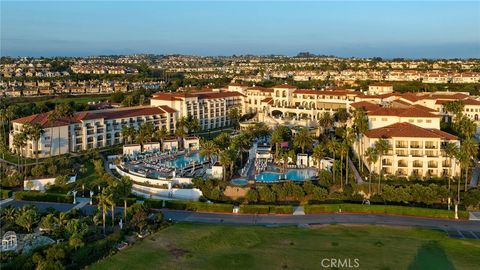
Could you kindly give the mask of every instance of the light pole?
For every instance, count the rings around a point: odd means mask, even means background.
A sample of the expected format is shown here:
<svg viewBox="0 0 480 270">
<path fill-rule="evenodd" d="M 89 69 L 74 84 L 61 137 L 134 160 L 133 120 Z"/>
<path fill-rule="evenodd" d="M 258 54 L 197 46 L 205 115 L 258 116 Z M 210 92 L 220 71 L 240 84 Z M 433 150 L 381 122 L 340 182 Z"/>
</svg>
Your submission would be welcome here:
<svg viewBox="0 0 480 270">
<path fill-rule="evenodd" d="M 76 197 L 77 191 L 75 190 L 72 191 L 73 197 L 73 204 L 76 204 Z"/>
<path fill-rule="evenodd" d="M 91 189 L 90 194 L 90 205 L 94 204 L 93 203 L 93 195 L 94 193 Z"/>
</svg>

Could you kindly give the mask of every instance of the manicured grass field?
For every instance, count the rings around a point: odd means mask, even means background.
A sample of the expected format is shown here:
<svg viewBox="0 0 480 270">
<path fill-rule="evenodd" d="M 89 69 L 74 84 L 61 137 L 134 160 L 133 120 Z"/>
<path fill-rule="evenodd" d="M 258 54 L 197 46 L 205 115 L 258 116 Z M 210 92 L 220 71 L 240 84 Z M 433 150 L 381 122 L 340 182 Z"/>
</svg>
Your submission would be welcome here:
<svg viewBox="0 0 480 270">
<path fill-rule="evenodd" d="M 321 262 L 324 258 L 351 259 L 359 258 L 360 269 L 477 269 L 480 264 L 480 240 L 461 240 L 449 238 L 442 232 L 424 229 L 375 226 L 354 226 L 332 225 L 306 229 L 293 227 L 271 228 L 248 226 L 209 225 L 187 224 L 176 224 L 122 251 L 91 266 L 92 269 L 229 269 L 322 269 Z"/>
</svg>

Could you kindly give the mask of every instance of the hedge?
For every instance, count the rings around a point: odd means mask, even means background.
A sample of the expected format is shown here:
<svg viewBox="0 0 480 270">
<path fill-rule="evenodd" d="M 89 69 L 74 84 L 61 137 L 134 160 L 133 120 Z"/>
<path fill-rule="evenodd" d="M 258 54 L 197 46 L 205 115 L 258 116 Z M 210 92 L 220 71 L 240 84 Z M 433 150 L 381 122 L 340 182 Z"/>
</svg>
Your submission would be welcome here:
<svg viewBox="0 0 480 270">
<path fill-rule="evenodd" d="M 54 193 L 44 193 L 37 191 L 18 191 L 14 193 L 15 200 L 36 201 L 52 202 L 65 203 L 73 203 L 73 195 L 62 194 Z"/>
<path fill-rule="evenodd" d="M 294 210 L 292 205 L 270 205 L 269 208 L 269 213 L 276 214 L 293 214 Z"/>
<path fill-rule="evenodd" d="M 275 214 L 291 214 L 295 211 L 294 210 L 292 205 L 240 205 L 240 213 L 251 214 L 270 214 L 268 213 Z"/>
<path fill-rule="evenodd" d="M 267 205 L 246 205 L 242 204 L 241 206 L 240 204 L 240 213 L 251 214 L 268 214 L 269 212 L 270 207 Z"/>
<path fill-rule="evenodd" d="M 189 201 L 184 201 L 168 200 L 164 202 L 163 200 L 149 199 L 145 199 L 144 202 L 145 205 L 151 208 L 165 208 L 177 210 L 199 211 L 206 212 L 222 212 L 231 213 L 233 210 L 233 205 L 229 204 L 210 203 L 206 203 Z"/>
<path fill-rule="evenodd" d="M 373 205 L 351 204 L 328 204 L 310 205 L 308 204 L 304 206 L 304 210 L 306 214 L 330 213 L 337 212 L 341 209 L 342 212 L 356 212 L 360 213 L 381 214 L 391 214 L 402 215 L 419 216 L 439 218 L 454 218 L 454 211 L 450 211 L 441 209 L 435 209 L 415 207 L 402 206 L 386 205 Z M 459 211 L 459 218 L 468 218 L 469 215 L 467 211 Z"/>
<path fill-rule="evenodd" d="M 1 199 L 6 199 L 10 197 L 11 197 L 12 193 L 12 191 L 11 190 L 1 189 L 0 192 Z"/>
<path fill-rule="evenodd" d="M 151 199 L 145 199 L 143 204 L 149 208 L 153 208 L 158 209 L 163 208 L 163 200 Z"/>
</svg>

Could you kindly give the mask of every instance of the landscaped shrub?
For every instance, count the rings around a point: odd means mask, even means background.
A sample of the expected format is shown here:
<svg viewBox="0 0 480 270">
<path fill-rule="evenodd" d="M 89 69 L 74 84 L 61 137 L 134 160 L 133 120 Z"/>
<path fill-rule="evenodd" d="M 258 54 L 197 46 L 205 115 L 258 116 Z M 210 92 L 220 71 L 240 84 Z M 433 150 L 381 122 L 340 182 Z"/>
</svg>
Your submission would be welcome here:
<svg viewBox="0 0 480 270">
<path fill-rule="evenodd" d="M 62 194 L 56 193 L 44 193 L 36 191 L 18 191 L 14 193 L 15 200 L 36 201 L 52 202 L 67 203 L 73 203 L 73 195 Z"/>
<path fill-rule="evenodd" d="M 187 206 L 187 202 L 179 201 L 175 201 L 171 200 L 173 201 L 165 201 L 165 207 L 170 209 L 179 210 L 186 210 Z"/>
<path fill-rule="evenodd" d="M 269 208 L 271 208 L 267 205 L 246 205 L 242 204 L 241 206 L 240 204 L 240 213 L 251 214 L 268 214 L 269 212 Z"/>
<path fill-rule="evenodd" d="M 369 214 L 389 214 L 404 215 L 419 216 L 441 218 L 454 218 L 454 211 L 450 211 L 441 209 L 421 208 L 417 207 L 400 206 L 386 205 L 373 205 L 351 204 L 328 204 L 310 205 L 306 204 L 304 208 L 306 214 L 325 213 L 332 213 L 341 211 L 344 212 L 371 213 Z M 459 218 L 468 218 L 468 211 L 459 211 Z"/>
<path fill-rule="evenodd" d="M 153 208 L 158 209 L 163 208 L 163 200 L 153 199 L 145 199 L 143 204 L 149 208 Z"/>
<path fill-rule="evenodd" d="M 269 213 L 276 214 L 291 214 L 295 211 L 294 210 L 292 205 L 273 205 L 269 206 Z"/>
<path fill-rule="evenodd" d="M 232 213 L 233 207 L 233 205 L 227 204 L 208 203 L 196 202 L 189 202 L 188 204 L 187 202 L 187 206 L 186 210 L 194 211 L 209 212 L 217 212 Z"/>
<path fill-rule="evenodd" d="M 1 197 L 1 199 L 6 199 L 10 197 L 12 193 L 12 191 L 10 190 L 5 189 L 1 189 L 0 191 Z"/>
</svg>

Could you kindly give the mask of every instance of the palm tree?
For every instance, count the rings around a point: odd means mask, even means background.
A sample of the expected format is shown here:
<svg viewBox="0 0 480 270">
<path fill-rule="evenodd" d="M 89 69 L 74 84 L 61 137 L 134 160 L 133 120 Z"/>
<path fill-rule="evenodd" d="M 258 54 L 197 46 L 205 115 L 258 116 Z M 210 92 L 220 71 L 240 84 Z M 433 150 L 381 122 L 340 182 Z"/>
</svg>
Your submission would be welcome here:
<svg viewBox="0 0 480 270">
<path fill-rule="evenodd" d="M 233 170 L 236 158 L 237 153 L 238 152 L 233 149 L 227 149 L 220 153 L 220 161 L 222 165 L 223 171 L 223 180 L 226 181 L 226 176 L 227 168 L 230 168 L 230 174 L 233 175 Z"/>
<path fill-rule="evenodd" d="M 185 121 L 185 126 L 187 129 L 187 133 L 190 134 L 195 132 L 199 130 L 200 126 L 199 122 L 197 118 L 192 116 L 193 115 L 188 115 Z"/>
<path fill-rule="evenodd" d="M 141 124 L 136 135 L 136 139 L 137 143 L 139 143 L 141 147 L 141 151 L 143 152 L 145 142 L 151 141 L 153 134 L 153 124 L 151 123 L 145 123 Z"/>
<path fill-rule="evenodd" d="M 39 141 L 41 137 L 44 133 L 45 132 L 43 128 L 40 124 L 36 123 L 28 123 L 26 128 L 28 136 L 30 140 L 34 141 L 35 147 L 34 149 L 35 153 L 36 163 L 38 166 L 38 149 Z"/>
<path fill-rule="evenodd" d="M 343 141 L 339 143 L 339 149 L 341 162 L 340 160 L 340 179 L 341 189 L 343 189 L 343 171 L 344 159 L 344 155 L 347 155 L 349 148 L 349 147 L 345 141 Z M 347 169 L 348 171 L 348 168 Z"/>
<path fill-rule="evenodd" d="M 327 141 L 327 147 L 330 153 L 332 154 L 334 162 L 333 162 L 332 166 L 333 182 L 335 183 L 336 172 L 335 171 L 335 160 L 336 152 L 338 151 L 339 147 L 338 141 L 337 141 L 334 136 Z"/>
<path fill-rule="evenodd" d="M 52 119 L 52 124 L 54 127 L 54 122 L 60 119 L 65 118 L 69 119 L 70 118 L 74 115 L 74 111 L 72 107 L 69 104 L 65 103 L 61 103 L 56 106 L 54 111 L 49 117 L 49 119 L 51 115 Z M 57 127 L 58 133 L 58 155 L 60 155 L 61 146 L 60 145 L 60 129 L 61 128 Z"/>
<path fill-rule="evenodd" d="M 243 164 L 243 153 L 247 151 L 251 148 L 251 141 L 250 137 L 246 134 L 245 133 L 241 133 L 241 134 L 235 137 L 231 140 L 231 146 L 233 149 L 237 149 L 239 151 L 240 159 L 240 164 L 244 165 Z"/>
<path fill-rule="evenodd" d="M 127 221 L 127 199 L 131 192 L 133 183 L 132 182 L 129 176 L 124 176 L 117 182 L 116 191 L 117 195 L 124 201 L 124 218 L 125 224 Z"/>
<path fill-rule="evenodd" d="M 199 154 L 204 157 L 207 161 L 211 161 L 213 156 L 217 155 L 219 151 L 219 149 L 217 145 L 212 141 L 210 140 L 206 140 L 202 139 L 200 142 L 200 149 Z"/>
<path fill-rule="evenodd" d="M 215 136 L 214 142 L 218 147 L 220 150 L 224 150 L 228 148 L 230 145 L 231 140 L 231 136 L 230 134 L 226 132 L 221 132 L 216 138 Z"/>
<path fill-rule="evenodd" d="M 291 139 L 291 131 L 288 127 L 281 125 L 280 125 L 272 132 L 271 141 L 275 146 L 275 159 L 276 157 L 277 159 L 280 148 L 280 144 L 283 142 L 288 141 Z"/>
<path fill-rule="evenodd" d="M 320 117 L 318 121 L 319 125 L 322 129 L 322 133 L 325 134 L 325 131 L 330 129 L 332 128 L 334 124 L 334 120 L 330 113 L 328 112 L 323 112 Z"/>
<path fill-rule="evenodd" d="M 236 129 L 237 129 L 239 125 L 239 121 L 241 116 L 241 113 L 239 109 L 234 107 L 235 108 L 231 108 L 228 112 L 228 118 L 230 119 L 231 123 L 234 127 Z"/>
<path fill-rule="evenodd" d="M 373 166 L 378 160 L 378 155 L 377 151 L 375 147 L 368 147 L 365 153 L 366 161 L 368 162 L 369 166 L 369 196 L 371 193 L 371 185 Z"/>
<path fill-rule="evenodd" d="M 445 154 L 449 159 L 450 166 L 451 166 L 452 160 L 455 159 L 458 153 L 459 150 L 458 145 L 452 142 L 448 142 L 445 146 Z M 454 162 L 454 167 L 453 171 L 449 174 L 448 181 L 448 189 L 450 193 L 451 187 L 451 178 L 454 177 L 455 177 L 456 165 L 456 161 L 452 161 Z"/>
<path fill-rule="evenodd" d="M 313 158 L 317 161 L 318 169 L 319 171 L 321 168 L 321 160 L 325 157 L 325 153 L 324 146 L 325 145 L 319 144 L 315 146 L 313 150 Z"/>
<path fill-rule="evenodd" d="M 111 217 L 112 225 L 112 229 L 114 228 L 115 222 L 115 210 L 117 193 L 116 192 L 116 183 L 113 185 L 109 186 L 103 190 L 107 193 L 107 195 L 106 199 L 108 204 L 111 208 L 111 212 L 112 218 Z"/>
<path fill-rule="evenodd" d="M 167 129 L 163 126 L 157 130 L 155 134 L 156 139 L 160 142 L 160 151 L 163 151 L 163 143 L 166 138 L 167 138 L 169 134 Z"/>
<path fill-rule="evenodd" d="M 464 157 L 465 175 L 465 191 L 467 191 L 468 187 L 468 172 L 470 165 L 470 161 L 472 156 L 476 156 L 478 151 L 478 145 L 472 137 L 466 139 L 461 143 L 460 150 L 462 153 Z"/>
<path fill-rule="evenodd" d="M 386 139 L 380 138 L 375 144 L 375 148 L 379 156 L 380 161 L 379 166 L 380 166 L 379 171 L 380 176 L 379 179 L 378 184 L 378 188 L 379 192 L 381 191 L 380 184 L 381 186 L 381 181 L 383 177 L 383 155 L 385 155 L 388 151 L 390 147 L 389 143 Z"/>
<path fill-rule="evenodd" d="M 135 135 L 136 132 L 134 128 L 129 126 L 123 126 L 121 132 L 124 142 L 127 141 L 129 142 L 127 143 L 131 143 L 132 142 L 132 138 L 136 136 Z"/>
<path fill-rule="evenodd" d="M 18 157 L 17 159 L 18 163 L 18 167 L 21 168 L 20 163 L 21 165 L 21 159 L 23 156 L 23 149 L 26 145 L 27 137 L 26 133 L 23 131 L 19 133 L 16 133 L 13 138 L 13 145 L 15 148 L 17 152 Z"/>
<path fill-rule="evenodd" d="M 356 138 L 358 149 L 357 155 L 358 159 L 358 165 L 362 172 L 363 172 L 362 160 L 363 148 L 363 137 L 364 133 L 368 130 L 368 119 L 364 110 L 362 109 L 358 109 L 354 111 L 354 122 L 353 126 L 356 137 Z"/>
<path fill-rule="evenodd" d="M 301 128 L 295 136 L 294 139 L 294 145 L 297 147 L 302 149 L 302 154 L 304 154 L 306 146 L 307 147 L 311 147 L 312 143 L 313 143 L 313 139 L 308 129 L 304 128 Z"/>
<path fill-rule="evenodd" d="M 103 232 L 105 236 L 106 234 L 106 215 L 108 211 L 109 204 L 108 199 L 109 194 L 105 191 L 107 190 L 105 188 L 98 196 L 98 207 L 102 212 L 102 220 Z"/>
<path fill-rule="evenodd" d="M 354 133 L 352 129 L 353 128 L 346 128 L 342 135 L 343 140 L 343 144 L 344 142 L 346 148 L 345 151 L 346 158 L 345 162 L 346 162 L 345 166 L 346 170 L 346 179 L 345 183 L 348 184 L 349 168 L 349 150 L 354 140 Z"/>
</svg>

